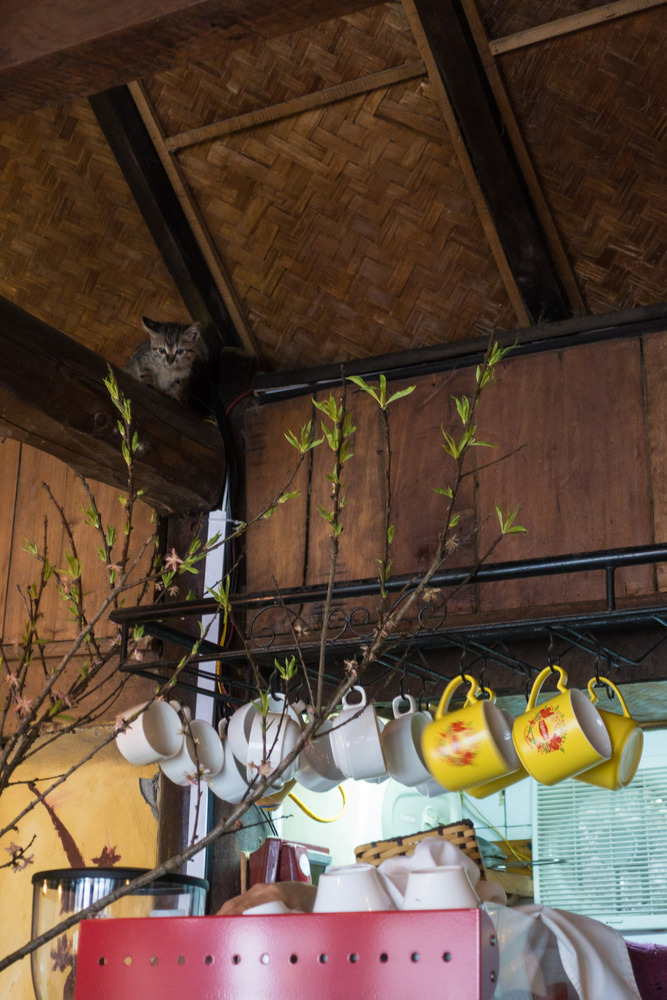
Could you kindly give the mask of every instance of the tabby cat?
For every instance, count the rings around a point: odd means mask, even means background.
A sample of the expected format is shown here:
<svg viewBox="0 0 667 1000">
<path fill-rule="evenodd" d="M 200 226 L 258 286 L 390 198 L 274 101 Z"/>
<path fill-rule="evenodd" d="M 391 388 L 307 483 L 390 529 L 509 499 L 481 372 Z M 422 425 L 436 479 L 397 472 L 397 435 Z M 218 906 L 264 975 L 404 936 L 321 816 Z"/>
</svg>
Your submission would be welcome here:
<svg viewBox="0 0 667 1000">
<path fill-rule="evenodd" d="M 194 365 L 197 357 L 200 334 L 200 323 L 182 324 L 154 321 L 142 316 L 143 329 L 148 333 L 149 339 L 136 349 L 125 366 L 125 371 L 142 382 L 180 403 L 187 402 L 189 385 Z"/>
</svg>

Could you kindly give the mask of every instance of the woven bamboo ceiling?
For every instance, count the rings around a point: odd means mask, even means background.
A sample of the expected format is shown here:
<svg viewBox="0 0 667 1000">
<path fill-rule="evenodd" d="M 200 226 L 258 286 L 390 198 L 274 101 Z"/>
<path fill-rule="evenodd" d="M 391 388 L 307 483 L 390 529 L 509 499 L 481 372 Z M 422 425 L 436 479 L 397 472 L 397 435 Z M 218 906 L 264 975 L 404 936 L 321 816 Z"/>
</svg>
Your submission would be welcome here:
<svg viewBox="0 0 667 1000">
<path fill-rule="evenodd" d="M 225 345 L 255 356 L 259 369 L 270 373 L 483 338 L 496 326 L 508 330 L 580 316 L 600 316 L 664 304 L 667 273 L 665 164 L 665 6 L 658 0 L 623 0 L 602 6 L 588 0 L 417 0 L 363 7 L 353 2 L 248 4 L 240 15 L 233 3 L 146 3 L 145 24 L 97 23 L 95 37 L 72 42 L 67 33 L 77 4 L 58 0 L 37 32 L 38 12 L 21 3 L 5 25 L 6 51 L 0 54 L 0 295 L 121 366 L 142 338 L 141 315 L 173 321 L 199 317 Z M 122 21 L 136 4 L 108 5 Z"/>
</svg>

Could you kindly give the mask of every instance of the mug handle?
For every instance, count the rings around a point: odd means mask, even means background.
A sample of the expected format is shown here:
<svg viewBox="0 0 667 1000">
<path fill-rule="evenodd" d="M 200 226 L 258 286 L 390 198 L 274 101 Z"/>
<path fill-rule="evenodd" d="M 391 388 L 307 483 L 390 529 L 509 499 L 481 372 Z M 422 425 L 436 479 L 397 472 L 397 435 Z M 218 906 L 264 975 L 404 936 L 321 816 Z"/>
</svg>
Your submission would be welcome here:
<svg viewBox="0 0 667 1000">
<path fill-rule="evenodd" d="M 405 696 L 397 695 L 392 702 L 392 710 L 395 719 L 405 715 L 415 714 L 416 708 L 416 702 L 413 696 L 407 693 Z M 400 712 L 399 707 L 403 701 L 407 701 L 410 706 L 407 712 Z"/>
<path fill-rule="evenodd" d="M 466 674 L 454 678 L 450 681 L 444 691 L 434 716 L 434 720 L 440 720 L 447 711 L 453 694 L 457 687 L 465 681 L 469 683 L 470 686 L 466 696 L 465 706 L 477 704 L 476 696 L 481 690 L 475 678 Z"/>
<path fill-rule="evenodd" d="M 348 708 L 359 709 L 363 708 L 366 704 L 366 693 L 364 688 L 359 685 L 355 685 L 342 697 L 342 704 L 344 709 Z M 348 703 L 348 697 L 352 690 L 360 693 L 361 699 L 360 703 L 349 706 Z"/>
<path fill-rule="evenodd" d="M 623 715 L 628 718 L 632 718 L 624 698 L 616 685 L 608 679 L 600 676 L 598 680 L 609 686 L 614 692 L 618 698 L 623 711 Z M 598 678 L 591 678 L 588 684 L 588 690 L 592 704 L 596 704 L 598 700 L 598 695 L 594 690 L 594 686 L 597 682 Z"/>
<path fill-rule="evenodd" d="M 539 673 L 534 683 L 527 703 L 526 710 L 528 712 L 534 708 L 542 686 L 545 680 L 555 671 L 560 675 L 557 684 L 557 689 L 562 693 L 566 693 L 568 689 L 567 684 L 568 676 L 565 670 L 558 664 L 554 664 L 546 667 Z"/>
</svg>

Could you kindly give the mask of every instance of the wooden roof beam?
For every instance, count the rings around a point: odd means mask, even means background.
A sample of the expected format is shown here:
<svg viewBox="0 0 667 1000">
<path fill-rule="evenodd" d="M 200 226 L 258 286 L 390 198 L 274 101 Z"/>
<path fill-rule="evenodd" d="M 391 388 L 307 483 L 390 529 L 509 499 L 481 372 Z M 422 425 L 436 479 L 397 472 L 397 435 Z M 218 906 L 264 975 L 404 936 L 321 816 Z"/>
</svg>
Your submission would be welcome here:
<svg viewBox="0 0 667 1000">
<path fill-rule="evenodd" d="M 557 267 L 511 145 L 464 12 L 459 0 L 404 0 L 405 10 L 430 51 L 421 53 L 426 62 L 434 66 L 454 115 L 477 181 L 529 322 L 534 324 L 565 319 L 573 313 L 573 307 L 563 287 Z"/>
<path fill-rule="evenodd" d="M 6 0 L 2 6 L 2 45 L 0 49 L 0 115 L 4 120 L 43 106 L 80 98 L 213 54 L 220 54 L 225 48 L 256 37 L 275 37 L 367 7 L 367 0 L 242 0 L 106 0 L 96 3 L 82 3 L 78 0 Z"/>
<path fill-rule="evenodd" d="M 4 299 L 0 298 L 0 423 L 0 434 L 20 440 L 59 458 L 84 475 L 122 489 L 128 484 L 117 423 L 118 414 L 103 383 L 108 368 L 103 358 Z M 225 477 L 225 452 L 218 428 L 121 372 L 115 373 L 121 390 L 131 400 L 133 421 L 141 442 L 135 465 L 135 485 L 146 490 L 143 499 L 163 515 L 186 514 L 215 509 L 221 500 Z"/>
</svg>

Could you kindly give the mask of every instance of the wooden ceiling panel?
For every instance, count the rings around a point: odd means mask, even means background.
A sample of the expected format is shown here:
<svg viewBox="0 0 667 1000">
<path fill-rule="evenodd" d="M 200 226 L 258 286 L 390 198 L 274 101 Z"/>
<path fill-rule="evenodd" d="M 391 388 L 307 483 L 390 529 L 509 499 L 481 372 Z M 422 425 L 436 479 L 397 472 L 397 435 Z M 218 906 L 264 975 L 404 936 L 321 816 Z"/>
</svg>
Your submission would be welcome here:
<svg viewBox="0 0 667 1000">
<path fill-rule="evenodd" d="M 514 316 L 451 147 L 425 80 L 413 80 L 298 115 L 181 152 L 179 161 L 263 352 L 263 363 L 277 369 L 324 363 L 486 335 L 498 320 L 511 327 Z"/>
<path fill-rule="evenodd" d="M 230 54 L 152 77 L 144 82 L 164 134 L 170 136 L 262 109 L 418 59 L 419 55 L 400 4 L 382 4 L 367 10 L 267 41 L 261 40 L 238 47 Z"/>
<path fill-rule="evenodd" d="M 165 319 L 187 319 L 181 300 L 90 108 L 86 101 L 42 110 L 4 122 L 0 137 L 0 295 L 115 363 L 122 364 L 144 336 L 139 322 L 142 312 Z"/>
<path fill-rule="evenodd" d="M 581 288 L 588 312 L 596 314 L 663 301 L 667 282 L 664 192 L 667 132 L 665 128 L 664 65 L 665 9 L 659 8 L 503 55 L 500 61 L 514 110 Z"/>
</svg>

